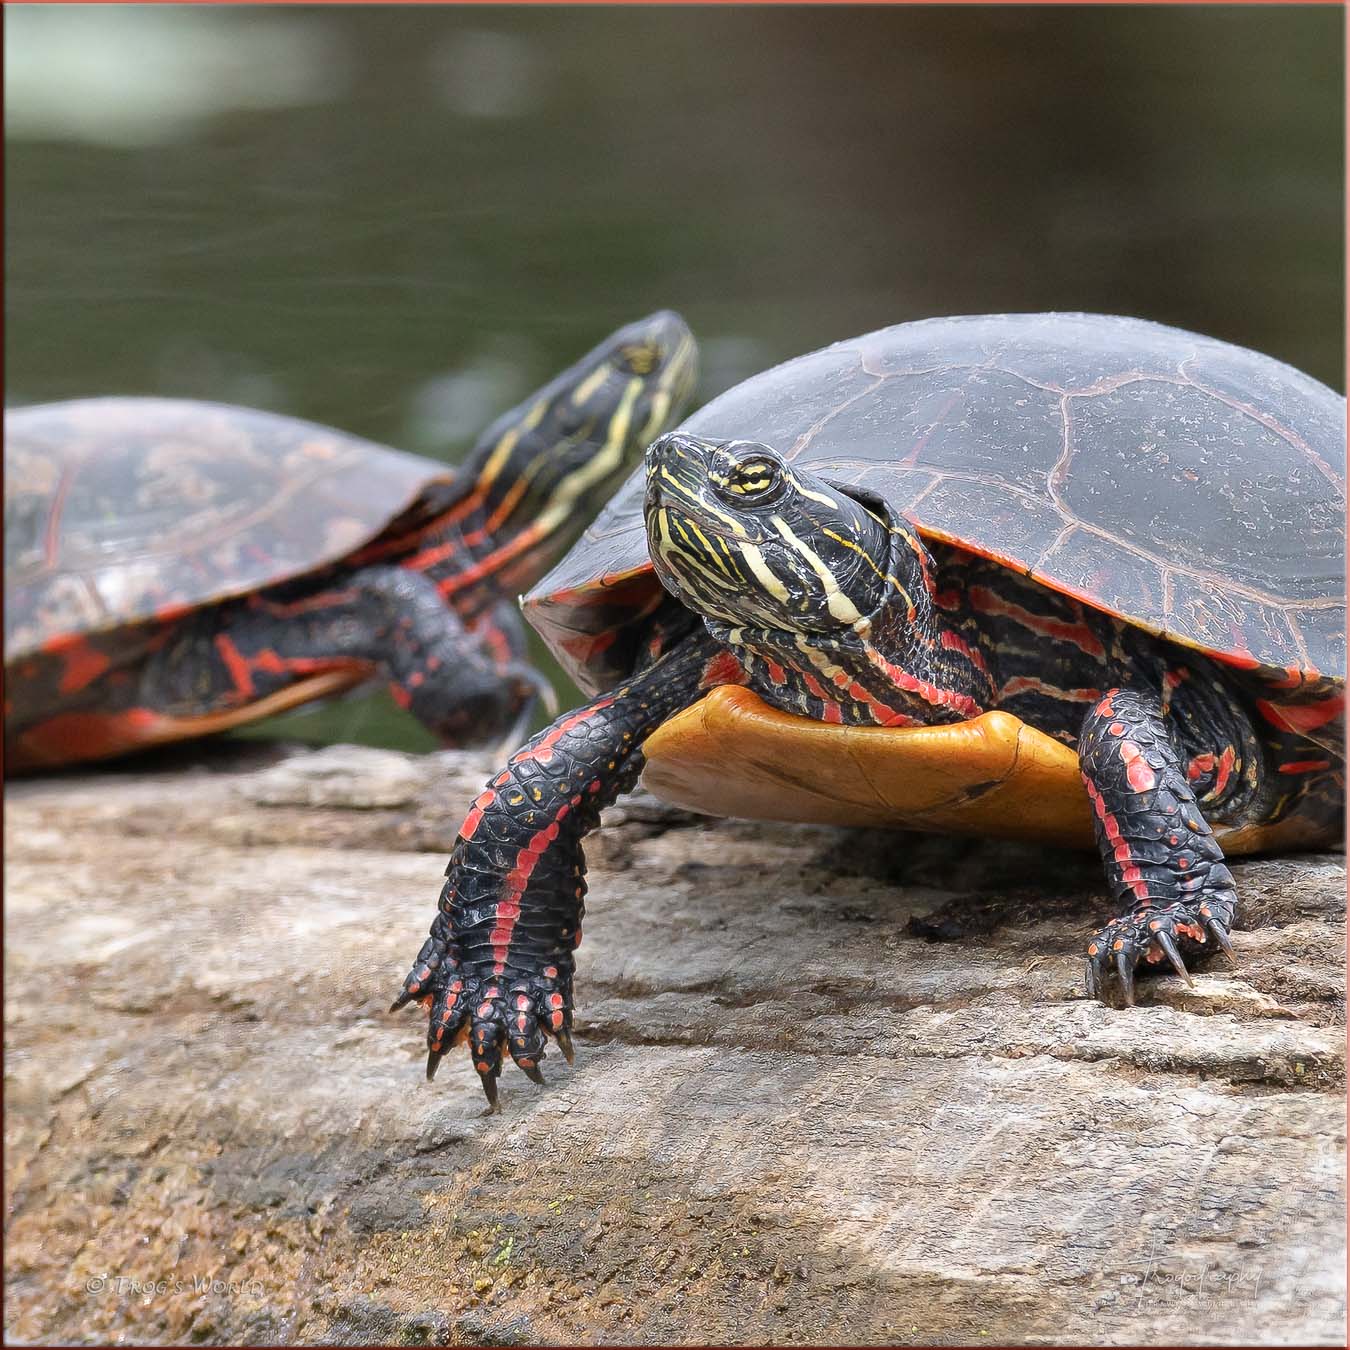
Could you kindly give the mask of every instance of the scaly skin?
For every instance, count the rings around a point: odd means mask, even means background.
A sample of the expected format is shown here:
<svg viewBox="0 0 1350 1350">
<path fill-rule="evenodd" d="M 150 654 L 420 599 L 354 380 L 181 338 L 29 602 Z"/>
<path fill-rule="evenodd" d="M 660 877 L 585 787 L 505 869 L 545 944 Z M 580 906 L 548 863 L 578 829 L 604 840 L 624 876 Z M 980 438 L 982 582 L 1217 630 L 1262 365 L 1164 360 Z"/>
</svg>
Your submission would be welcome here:
<svg viewBox="0 0 1350 1350">
<path fill-rule="evenodd" d="M 430 1009 L 428 1078 L 451 1046 L 466 1038 L 490 1102 L 494 1104 L 504 1045 L 524 1072 L 539 1082 L 547 1029 L 570 1058 L 573 952 L 580 941 L 586 883 L 581 838 L 598 824 L 601 810 L 636 782 L 642 767 L 642 741 L 670 715 L 733 674 L 717 644 L 698 634 L 680 643 L 628 683 L 585 708 L 562 717 L 520 749 L 477 799 L 460 830 L 440 898 L 438 916 L 393 1008 L 415 999 Z"/>
<path fill-rule="evenodd" d="M 1343 703 L 1337 690 L 1316 685 L 1288 691 L 1288 705 L 1254 700 L 1218 665 L 956 549 L 932 549 L 879 501 L 845 492 L 784 463 L 765 447 L 670 435 L 649 450 L 646 514 L 650 555 L 664 586 L 684 607 L 684 632 L 677 618 L 652 625 L 657 662 L 613 692 L 560 719 L 517 754 L 474 803 L 452 856 L 435 923 L 394 1007 L 416 1000 L 429 1009 L 429 1072 L 452 1045 L 465 1038 L 493 1105 L 503 1046 L 537 1080 L 548 1034 L 571 1055 L 573 949 L 578 941 L 585 884 L 580 841 L 606 803 L 636 780 L 644 736 L 715 683 L 745 683 L 775 708 L 828 723 L 899 726 L 956 722 L 1001 706 L 1078 750 L 1111 893 L 1123 911 L 1091 944 L 1087 981 L 1094 996 L 1114 970 L 1131 1000 L 1136 967 L 1185 969 L 1182 958 L 1226 950 L 1236 903 L 1233 881 L 1204 813 L 1231 824 L 1275 820 L 1294 805 L 1309 814 L 1309 794 L 1325 791 L 1330 829 Z"/>
<path fill-rule="evenodd" d="M 1183 956 L 1208 955 L 1214 944 L 1231 955 L 1228 937 L 1237 903 L 1233 877 L 1198 803 L 1159 698 L 1142 691 L 1113 689 L 1087 714 L 1079 743 L 1080 771 L 1093 808 L 1096 838 L 1114 900 L 1125 914 L 1113 920 L 1089 944 L 1086 980 L 1090 997 L 1099 995 L 1108 971 L 1116 969 L 1128 1004 L 1134 1001 L 1134 970 L 1141 960 L 1155 966 L 1164 959 L 1189 982 Z"/>
<path fill-rule="evenodd" d="M 175 714 L 227 713 L 269 695 L 300 678 L 348 670 L 359 678 L 376 673 L 388 682 L 396 700 L 449 745 L 494 744 L 548 687 L 532 668 L 514 653 L 511 629 L 469 628 L 441 600 L 434 582 L 425 575 L 394 566 L 373 566 L 357 570 L 327 590 L 284 601 L 264 592 L 186 619 L 146 663 L 136 693 L 137 703 Z"/>
</svg>

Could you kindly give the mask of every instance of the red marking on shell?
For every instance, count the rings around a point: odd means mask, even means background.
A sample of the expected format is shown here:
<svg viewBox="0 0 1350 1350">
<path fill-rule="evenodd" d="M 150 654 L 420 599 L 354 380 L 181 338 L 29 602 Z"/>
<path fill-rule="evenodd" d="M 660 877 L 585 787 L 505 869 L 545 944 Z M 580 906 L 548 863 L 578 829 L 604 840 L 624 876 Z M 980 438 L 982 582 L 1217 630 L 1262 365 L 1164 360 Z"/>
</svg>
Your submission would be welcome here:
<svg viewBox="0 0 1350 1350">
<path fill-rule="evenodd" d="M 1299 774 L 1318 771 L 1331 767 L 1331 761 L 1323 759 L 1288 762 L 1279 766 L 1278 772 L 1282 774 Z"/>
<path fill-rule="evenodd" d="M 1345 694 L 1338 694 L 1310 704 L 1278 704 L 1263 700 L 1258 701 L 1256 706 L 1266 720 L 1279 729 L 1294 733 L 1303 733 L 1316 729 L 1344 715 L 1345 707 Z"/>
<path fill-rule="evenodd" d="M 58 656 L 64 662 L 58 690 L 63 694 L 71 694 L 84 689 L 108 669 L 110 665 L 109 658 L 81 636 L 64 636 L 43 642 L 41 650 Z"/>
<path fill-rule="evenodd" d="M 617 640 L 618 632 L 614 630 L 595 635 L 578 635 L 566 638 L 559 642 L 559 647 L 582 666 L 589 666 Z"/>
</svg>

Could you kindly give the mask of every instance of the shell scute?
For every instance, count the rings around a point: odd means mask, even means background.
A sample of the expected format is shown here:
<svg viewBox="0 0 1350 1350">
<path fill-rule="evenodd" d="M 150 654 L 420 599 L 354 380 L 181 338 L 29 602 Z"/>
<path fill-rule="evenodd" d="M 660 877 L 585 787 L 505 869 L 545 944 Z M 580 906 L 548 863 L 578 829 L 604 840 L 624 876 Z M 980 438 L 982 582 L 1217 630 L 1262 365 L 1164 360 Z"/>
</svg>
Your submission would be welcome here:
<svg viewBox="0 0 1350 1350">
<path fill-rule="evenodd" d="M 1139 320 L 1099 315 L 1047 314 L 978 316 L 907 323 L 835 345 L 765 371 L 708 403 L 682 429 L 702 437 L 764 440 L 817 474 L 878 493 L 931 536 L 998 560 L 1122 619 L 1235 663 L 1343 677 L 1345 657 L 1345 402 L 1334 392 L 1285 364 L 1217 340 Z M 601 598 L 603 573 L 640 574 L 647 564 L 640 473 L 623 488 L 578 545 L 526 600 L 527 615 L 551 645 L 581 624 L 573 612 Z M 584 689 L 598 690 L 623 673 L 616 664 L 617 642 L 591 662 L 559 656 Z M 610 603 L 609 623 L 635 623 Z"/>
<path fill-rule="evenodd" d="M 179 400 L 109 398 L 6 411 L 5 596 L 5 657 L 11 662 L 63 633 L 111 633 L 175 609 L 179 613 L 331 565 L 381 532 L 433 483 L 449 479 L 444 466 L 296 419 L 249 409 Z"/>
</svg>

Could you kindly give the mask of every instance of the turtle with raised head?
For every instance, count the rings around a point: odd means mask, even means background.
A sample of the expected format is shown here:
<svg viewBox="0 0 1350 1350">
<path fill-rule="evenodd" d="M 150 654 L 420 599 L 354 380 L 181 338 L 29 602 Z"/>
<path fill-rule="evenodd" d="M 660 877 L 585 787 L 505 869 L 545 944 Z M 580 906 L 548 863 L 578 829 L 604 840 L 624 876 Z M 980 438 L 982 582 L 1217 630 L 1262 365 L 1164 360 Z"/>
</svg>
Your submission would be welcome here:
<svg viewBox="0 0 1350 1350">
<path fill-rule="evenodd" d="M 680 316 L 663 311 L 621 329 L 488 428 L 460 468 L 398 452 L 335 430 L 276 414 L 196 401 L 110 397 L 20 408 L 5 415 L 5 751 L 10 769 L 28 770 L 106 757 L 233 727 L 381 676 L 399 703 L 449 745 L 497 742 L 526 716 L 546 682 L 529 666 L 514 597 L 542 575 L 630 470 L 647 444 L 676 420 L 696 378 L 696 344 Z"/>
<path fill-rule="evenodd" d="M 1101 996 L 1110 976 L 1132 1003 L 1137 970 L 1175 969 L 1229 946 L 1238 896 L 1224 854 L 1329 846 L 1343 836 L 1345 401 L 1292 367 L 1225 343 L 1130 318 L 1054 314 L 953 318 L 897 326 L 792 361 L 735 387 L 648 449 L 646 466 L 525 604 L 528 617 L 594 700 L 527 741 L 475 799 L 459 832 L 435 921 L 394 1006 L 417 1000 L 429 1010 L 429 1074 L 451 1046 L 464 1040 L 491 1102 L 505 1051 L 534 1079 L 551 1035 L 570 1059 L 574 967 L 585 889 L 581 841 L 607 803 L 638 779 L 674 802 L 711 813 L 1020 836 L 1099 850 L 1117 916 L 1087 944 L 1087 993 Z"/>
</svg>

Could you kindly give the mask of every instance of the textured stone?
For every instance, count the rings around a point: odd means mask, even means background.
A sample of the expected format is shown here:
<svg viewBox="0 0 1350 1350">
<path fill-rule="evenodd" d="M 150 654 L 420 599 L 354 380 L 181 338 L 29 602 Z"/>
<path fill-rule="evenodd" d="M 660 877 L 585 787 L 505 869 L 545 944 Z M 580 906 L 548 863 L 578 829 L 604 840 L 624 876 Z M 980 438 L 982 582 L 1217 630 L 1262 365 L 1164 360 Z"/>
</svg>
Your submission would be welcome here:
<svg viewBox="0 0 1350 1350">
<path fill-rule="evenodd" d="M 1009 845 L 701 819 L 638 795 L 615 806 L 589 850 L 592 889 L 578 975 L 578 1060 L 571 1072 L 550 1055 L 543 1091 L 508 1069 L 501 1117 L 487 1117 L 468 1062 L 448 1061 L 428 1086 L 417 1014 L 384 1012 L 432 916 L 449 842 L 491 759 L 447 754 L 420 759 L 339 746 L 313 754 L 256 746 L 182 752 L 118 769 L 9 785 L 6 824 L 7 1339 L 14 1341 L 449 1343 L 1342 1343 L 1344 1338 L 1344 868 L 1338 857 L 1256 860 L 1234 866 L 1251 927 L 1234 935 L 1240 964 L 1142 983 L 1140 1007 L 1108 1010 L 1082 998 L 1080 950 L 1107 905 L 1093 859 Z"/>
</svg>

